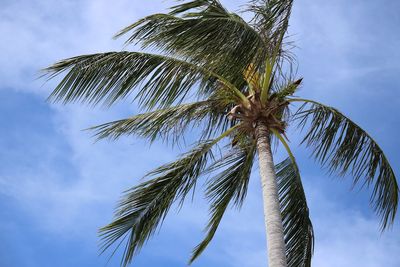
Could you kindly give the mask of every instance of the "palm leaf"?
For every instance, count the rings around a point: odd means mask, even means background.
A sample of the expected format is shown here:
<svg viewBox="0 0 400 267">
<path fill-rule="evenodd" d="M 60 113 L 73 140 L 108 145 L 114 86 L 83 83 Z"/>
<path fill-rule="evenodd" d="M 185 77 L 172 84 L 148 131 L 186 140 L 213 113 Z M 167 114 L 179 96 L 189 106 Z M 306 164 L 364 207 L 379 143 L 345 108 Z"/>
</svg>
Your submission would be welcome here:
<svg viewBox="0 0 400 267">
<path fill-rule="evenodd" d="M 170 14 L 157 14 L 149 16 L 127 27 L 117 34 L 116 37 L 129 33 L 127 43 L 140 43 L 143 48 L 155 48 L 164 53 L 170 54 L 176 57 L 182 57 L 193 62 L 204 65 L 219 73 L 230 80 L 239 87 L 243 80 L 239 74 L 251 63 L 260 63 L 264 60 L 266 51 L 267 45 L 256 30 L 253 28 L 237 14 L 228 12 L 218 1 L 200 1 L 196 0 L 183 3 L 172 8 Z"/>
<path fill-rule="evenodd" d="M 103 244 L 101 248 L 103 252 L 116 242 L 128 238 L 125 248 L 122 265 L 127 266 L 131 261 L 134 255 L 140 250 L 143 245 L 154 233 L 164 219 L 173 203 L 178 200 L 182 203 L 191 190 L 195 187 L 198 178 L 206 166 L 209 159 L 213 157 L 211 150 L 214 145 L 220 140 L 235 130 L 232 128 L 216 139 L 209 141 L 204 141 L 200 143 L 191 151 L 183 155 L 179 160 L 162 166 L 151 172 L 147 176 L 153 178 L 127 191 L 120 203 L 115 215 L 114 221 L 100 230 L 100 234 Z"/>
<path fill-rule="evenodd" d="M 184 3 L 177 5 L 174 6 L 170 8 L 171 10 L 170 14 L 176 15 L 180 14 L 184 14 L 189 11 L 194 10 L 199 10 L 205 13 L 207 12 L 208 13 L 216 15 L 225 15 L 228 13 L 227 11 L 222 5 L 219 0 L 193 0 L 191 1 L 177 0 Z"/>
<path fill-rule="evenodd" d="M 226 123 L 226 108 L 224 103 L 215 99 L 185 104 L 136 115 L 129 118 L 110 122 L 90 128 L 95 132 L 95 136 L 99 139 L 107 138 L 116 139 L 124 135 L 136 135 L 141 137 L 148 138 L 152 141 L 160 137 L 167 141 L 172 138 L 174 143 L 182 138 L 185 132 L 189 126 L 197 126 L 203 121 L 207 122 L 203 130 L 203 137 L 209 137 L 217 132 L 222 132 L 226 131 L 228 127 L 234 125 Z"/>
<path fill-rule="evenodd" d="M 398 205 L 398 197 L 399 189 L 394 172 L 382 150 L 372 137 L 359 126 L 336 109 L 319 103 L 314 101 L 299 99 L 295 99 L 291 101 L 306 101 L 295 116 L 298 120 L 300 126 L 305 127 L 309 121 L 308 129 L 302 142 L 313 148 L 313 156 L 324 166 L 328 166 L 331 173 L 335 172 L 342 176 L 348 173 L 354 177 L 353 182 L 355 186 L 364 177 L 363 185 L 369 186 L 373 185 L 373 189 L 371 197 L 371 203 L 375 211 L 381 218 L 381 223 L 382 229 L 393 223 Z"/>
<path fill-rule="evenodd" d="M 248 5 L 247 10 L 252 12 L 254 16 L 252 20 L 252 25 L 256 28 L 258 32 L 262 34 L 263 38 L 271 42 L 281 43 L 283 37 L 287 30 L 293 4 L 293 0 L 252 0 Z"/>
<path fill-rule="evenodd" d="M 314 244 L 314 234 L 312 224 L 309 215 L 309 211 L 298 168 L 295 162 L 290 157 L 275 166 L 277 174 L 278 190 L 279 199 L 281 210 L 285 239 L 287 263 L 289 267 L 307 267 L 311 266 L 311 260 Z"/>
<path fill-rule="evenodd" d="M 65 103 L 77 101 L 94 104 L 101 102 L 110 105 L 119 100 L 126 98 L 136 86 L 141 88 L 135 97 L 143 107 L 152 108 L 157 107 L 167 107 L 176 102 L 180 102 L 187 96 L 195 84 L 200 87 L 194 92 L 198 95 L 202 93 L 202 88 L 206 88 L 211 83 L 218 83 L 231 89 L 240 98 L 247 100 L 235 87 L 222 77 L 217 74 L 186 61 L 159 55 L 145 53 L 125 52 L 113 52 L 79 56 L 63 60 L 46 69 L 51 78 L 65 71 L 69 71 L 50 96 L 49 99 L 55 101 L 61 101 Z"/>
<path fill-rule="evenodd" d="M 207 233 L 205 238 L 194 250 L 190 262 L 191 264 L 204 251 L 214 236 L 217 229 L 228 206 L 231 203 L 239 207 L 243 202 L 246 195 L 255 153 L 255 144 L 246 147 L 242 147 L 234 149 L 228 154 L 213 164 L 209 171 L 214 171 L 223 167 L 227 168 L 209 180 L 206 195 L 211 203 L 210 213 L 211 217 L 206 229 Z"/>
<path fill-rule="evenodd" d="M 277 86 L 279 89 L 279 79 L 290 80 L 291 77 L 286 77 L 285 70 L 286 69 L 292 70 L 292 65 L 295 60 L 294 56 L 290 52 L 284 45 L 284 38 L 287 32 L 293 1 L 294 0 L 251 0 L 246 9 L 254 14 L 251 24 L 260 34 L 264 40 L 267 40 L 268 44 L 268 48 L 265 59 L 264 65 L 260 68 L 260 72 L 263 72 L 263 84 L 261 94 L 261 102 L 265 104 L 272 89 Z M 282 67 L 287 64 L 286 68 Z"/>
</svg>

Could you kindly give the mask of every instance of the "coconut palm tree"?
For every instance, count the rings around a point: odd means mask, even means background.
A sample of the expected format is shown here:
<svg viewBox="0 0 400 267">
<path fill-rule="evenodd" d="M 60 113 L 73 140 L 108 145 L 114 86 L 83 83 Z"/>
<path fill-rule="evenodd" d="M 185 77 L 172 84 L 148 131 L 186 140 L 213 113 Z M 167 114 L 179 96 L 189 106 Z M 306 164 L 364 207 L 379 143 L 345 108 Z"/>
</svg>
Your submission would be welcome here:
<svg viewBox="0 0 400 267">
<path fill-rule="evenodd" d="M 288 143 L 287 130 L 290 124 L 300 126 L 304 134 L 303 144 L 310 148 L 317 161 L 339 175 L 351 174 L 354 184 L 360 183 L 373 187 L 371 201 L 384 229 L 393 223 L 398 203 L 398 187 L 394 172 L 380 147 L 362 128 L 336 109 L 312 100 L 300 98 L 294 95 L 303 82 L 293 72 L 295 62 L 290 43 L 286 36 L 293 0 L 252 0 L 243 9 L 246 19 L 224 8 L 218 0 L 193 0 L 178 3 L 166 13 L 150 15 L 123 29 L 115 37 L 128 36 L 126 44 L 141 44 L 142 52 L 123 51 L 84 55 L 63 60 L 46 69 L 50 79 L 64 72 L 64 77 L 50 96 L 51 101 L 88 103 L 94 105 L 102 104 L 108 106 L 132 96 L 143 112 L 127 118 L 107 123 L 91 128 L 99 139 L 107 138 L 116 139 L 125 135 L 134 135 L 153 141 L 158 138 L 177 145 L 189 131 L 199 140 L 176 161 L 161 166 L 149 173 L 146 181 L 132 188 L 125 193 L 116 211 L 114 221 L 100 230 L 103 251 L 114 245 L 126 244 L 121 265 L 126 266 L 161 224 L 174 202 L 182 203 L 195 189 L 202 177 L 206 177 L 205 194 L 210 203 L 210 217 L 205 238 L 194 250 L 190 259 L 191 263 L 203 252 L 214 236 L 228 206 L 240 207 L 245 199 L 251 173 L 257 154 L 261 180 L 268 248 L 269 267 L 310 266 L 313 251 L 314 235 L 298 166 Z M 287 151 L 288 158 L 275 165 L 271 146 L 280 144 Z M 222 156 L 217 156 L 216 149 L 223 150 Z"/>
</svg>

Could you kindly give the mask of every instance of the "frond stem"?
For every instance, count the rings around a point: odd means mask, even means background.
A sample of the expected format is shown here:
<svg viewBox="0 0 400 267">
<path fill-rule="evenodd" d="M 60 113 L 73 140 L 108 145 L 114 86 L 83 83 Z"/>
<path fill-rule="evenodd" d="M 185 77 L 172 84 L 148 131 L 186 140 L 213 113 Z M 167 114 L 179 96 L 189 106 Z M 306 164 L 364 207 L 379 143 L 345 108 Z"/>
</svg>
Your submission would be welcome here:
<svg viewBox="0 0 400 267">
<path fill-rule="evenodd" d="M 281 134 L 275 129 L 270 129 L 270 130 L 280 141 L 285 148 L 292 162 L 296 167 L 296 171 L 298 171 L 297 166 L 297 164 L 294 155 L 291 150 L 289 145 Z"/>
</svg>

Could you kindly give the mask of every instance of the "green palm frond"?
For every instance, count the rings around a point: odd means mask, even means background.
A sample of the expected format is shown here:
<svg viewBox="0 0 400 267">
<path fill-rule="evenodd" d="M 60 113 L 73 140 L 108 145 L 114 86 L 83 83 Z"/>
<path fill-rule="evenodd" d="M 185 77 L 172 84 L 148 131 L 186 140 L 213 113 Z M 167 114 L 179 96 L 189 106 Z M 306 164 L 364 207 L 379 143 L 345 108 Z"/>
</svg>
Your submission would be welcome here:
<svg viewBox="0 0 400 267">
<path fill-rule="evenodd" d="M 224 15 L 228 13 L 228 11 L 222 5 L 219 0 L 195 0 L 189 1 L 177 0 L 184 3 L 177 5 L 174 6 L 169 9 L 171 9 L 170 14 L 176 15 L 184 13 L 184 16 L 186 12 L 196 10 L 196 9 L 201 11 L 200 12 L 208 13 L 215 16 L 220 15 Z"/>
<path fill-rule="evenodd" d="M 135 97 L 142 106 L 150 109 L 156 107 L 167 107 L 176 102 L 181 102 L 189 93 L 194 85 L 202 85 L 207 88 L 207 84 L 216 82 L 230 88 L 241 99 L 248 101 L 235 87 L 222 77 L 215 73 L 186 61 L 159 55 L 135 52 L 109 52 L 75 57 L 63 60 L 46 69 L 51 78 L 66 71 L 66 75 L 50 96 L 49 100 L 61 101 L 65 103 L 78 101 L 86 103 L 95 104 L 102 102 L 109 105 L 128 96 L 134 88 L 140 87 Z M 194 92 L 199 96 L 202 92 L 201 87 Z"/>
<path fill-rule="evenodd" d="M 275 93 L 275 97 L 276 97 L 283 100 L 284 99 L 289 96 L 290 98 L 296 92 L 301 84 L 303 79 L 301 78 L 293 82 L 292 80 L 291 80 L 282 86 L 280 86 L 280 90 Z"/>
<path fill-rule="evenodd" d="M 206 229 L 207 233 L 205 238 L 194 250 L 191 258 L 190 263 L 194 261 L 206 248 L 213 238 L 225 212 L 230 203 L 236 206 L 241 206 L 245 198 L 255 155 L 255 145 L 253 141 L 253 144 L 246 147 L 242 147 L 234 149 L 224 157 L 218 161 L 214 163 L 210 170 L 214 171 L 221 168 L 226 168 L 214 177 L 210 178 L 207 189 L 206 194 L 211 203 L 210 213 L 211 217 Z"/>
<path fill-rule="evenodd" d="M 289 267 L 307 267 L 311 266 L 311 260 L 314 244 L 314 234 L 312 224 L 309 215 L 309 211 L 298 168 L 295 162 L 290 157 L 275 166 L 277 174 L 278 191 L 284 230 L 286 249 L 286 255 Z"/>
<path fill-rule="evenodd" d="M 283 65 L 287 64 L 287 69 L 291 70 L 292 66 L 295 61 L 294 57 L 284 44 L 284 39 L 286 35 L 292 8 L 293 0 L 251 0 L 246 9 L 254 14 L 251 24 L 269 44 L 263 68 L 263 83 L 261 95 L 261 102 L 265 104 L 270 93 L 273 89 L 275 84 L 279 84 L 279 79 L 287 79 Z"/>
<path fill-rule="evenodd" d="M 293 0 L 252 0 L 248 5 L 248 10 L 254 14 L 254 18 L 252 19 L 252 23 L 257 30 L 262 34 L 265 39 L 271 42 L 275 42 L 281 43 L 283 37 L 287 30 L 293 4 Z"/>
<path fill-rule="evenodd" d="M 373 185 L 373 189 L 371 199 L 375 212 L 381 217 L 382 229 L 393 223 L 398 205 L 398 197 L 399 189 L 394 172 L 382 150 L 372 137 L 360 127 L 336 109 L 313 101 L 301 99 L 295 99 L 291 101 L 304 101 L 306 102 L 300 109 L 295 116 L 302 127 L 308 126 L 308 130 L 303 140 L 308 146 L 313 148 L 313 155 L 323 166 L 327 166 L 332 174 L 334 171 L 340 175 L 351 174 L 354 178 L 353 183 L 358 184 L 363 177 L 364 179 L 363 185 L 369 186 Z"/>
<path fill-rule="evenodd" d="M 127 238 L 123 260 L 123 266 L 127 266 L 131 261 L 133 257 L 141 248 L 146 241 L 152 236 L 167 214 L 170 208 L 175 201 L 183 202 L 185 198 L 195 186 L 200 175 L 207 165 L 208 160 L 213 157 L 211 148 L 219 141 L 234 131 L 236 128 L 232 128 L 215 140 L 201 142 L 192 150 L 184 155 L 177 161 L 164 165 L 146 175 L 153 178 L 127 191 L 121 202 L 116 212 L 114 221 L 100 230 L 100 235 L 103 241 L 102 252 L 118 241 L 122 241 Z"/>
<path fill-rule="evenodd" d="M 174 142 L 182 138 L 185 131 L 190 126 L 194 127 L 205 121 L 207 127 L 203 127 L 203 137 L 209 137 L 220 130 L 223 133 L 228 127 L 233 125 L 226 122 L 225 104 L 217 99 L 212 100 L 200 101 L 195 103 L 185 104 L 136 115 L 130 118 L 114 121 L 93 127 L 89 129 L 95 131 L 95 136 L 99 139 L 107 138 L 116 139 L 124 135 L 136 135 L 142 137 L 147 138 L 151 141 L 161 137 L 162 139 L 167 140 L 172 138 Z"/>
<path fill-rule="evenodd" d="M 117 34 L 116 37 L 129 34 L 127 43 L 139 43 L 145 48 L 155 48 L 159 50 L 163 53 L 170 54 L 177 57 L 182 57 L 198 64 L 205 65 L 231 80 L 237 85 L 244 80 L 239 74 L 251 63 L 261 63 L 265 56 L 267 45 L 256 30 L 253 28 L 237 14 L 228 12 L 218 1 L 189 1 L 173 7 L 169 14 L 157 14 L 149 16 L 127 27 Z"/>
</svg>

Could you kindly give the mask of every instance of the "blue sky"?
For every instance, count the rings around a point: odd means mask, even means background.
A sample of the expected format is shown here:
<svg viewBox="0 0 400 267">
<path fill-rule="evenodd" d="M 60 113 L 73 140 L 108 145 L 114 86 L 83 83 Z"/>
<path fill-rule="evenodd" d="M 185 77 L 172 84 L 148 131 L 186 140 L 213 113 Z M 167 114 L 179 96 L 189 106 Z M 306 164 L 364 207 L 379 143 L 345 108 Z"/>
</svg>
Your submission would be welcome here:
<svg viewBox="0 0 400 267">
<path fill-rule="evenodd" d="M 44 101 L 54 85 L 37 79 L 39 70 L 60 59 L 81 54 L 122 49 L 122 40 L 115 41 L 110 38 L 116 31 L 143 16 L 164 10 L 173 1 L 114 0 L 78 0 L 51 1 L 47 0 L 2 0 L 0 14 L 0 100 L 0 210 L 0 267 L 55 266 L 105 266 L 108 257 L 98 255 L 97 229 L 111 220 L 113 209 L 122 191 L 135 184 L 149 170 L 174 158 L 180 151 L 156 142 L 151 148 L 143 139 L 125 138 L 113 143 L 105 141 L 95 143 L 90 134 L 81 130 L 93 125 L 126 116 L 135 112 L 135 107 L 127 101 L 108 110 L 74 105 L 65 106 L 48 104 Z M 400 57 L 400 14 L 400 2 L 393 0 L 365 0 L 343 1 L 304 0 L 296 1 L 291 22 L 290 34 L 298 46 L 295 50 L 299 63 L 299 73 L 305 80 L 300 94 L 337 107 L 366 129 L 382 146 L 395 170 L 399 174 L 400 88 L 398 77 Z M 398 218 L 391 231 L 379 233 L 379 222 L 368 206 L 368 190 L 350 191 L 349 179 L 342 180 L 329 177 L 310 159 L 308 151 L 296 145 L 299 138 L 295 132 L 291 137 L 293 147 L 302 169 L 302 174 L 316 234 L 315 267 L 380 266 L 391 267 L 400 266 L 400 224 Z M 233 210 L 227 214 L 212 244 L 195 266 L 266 266 L 265 239 L 258 174 L 255 167 L 246 204 L 240 212 Z M 147 245 L 132 266 L 184 266 L 193 247 L 201 240 L 203 228 L 207 220 L 207 206 L 199 193 L 193 204 L 188 202 L 178 214 L 174 209 L 159 232 Z M 225 1 L 233 11 L 246 1 Z M 107 266 L 118 266 L 119 260 L 116 256 Z"/>
</svg>

